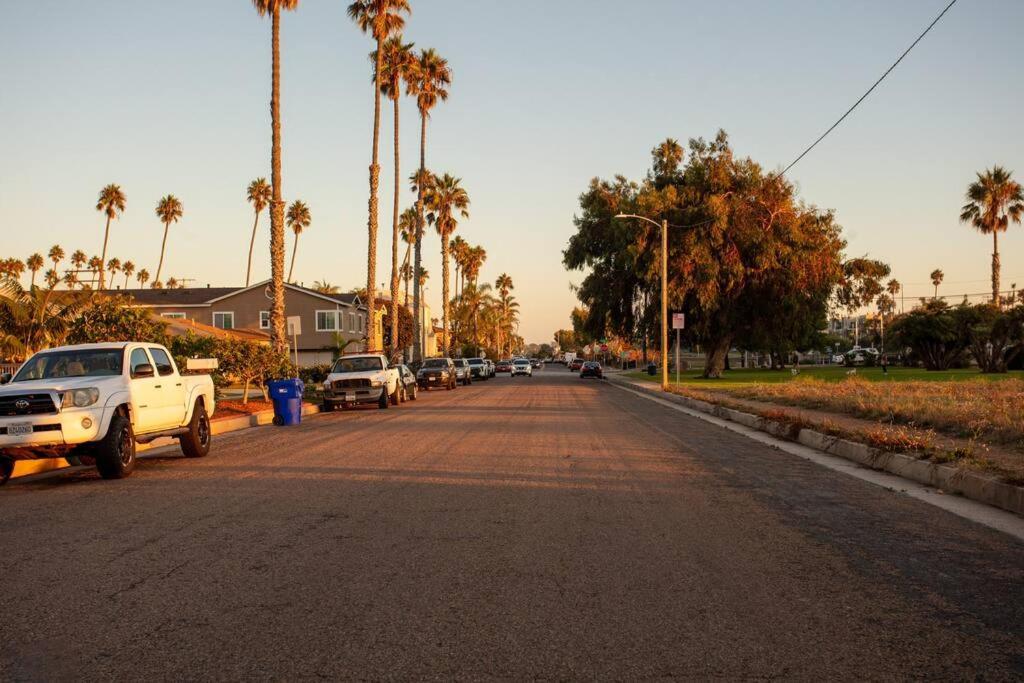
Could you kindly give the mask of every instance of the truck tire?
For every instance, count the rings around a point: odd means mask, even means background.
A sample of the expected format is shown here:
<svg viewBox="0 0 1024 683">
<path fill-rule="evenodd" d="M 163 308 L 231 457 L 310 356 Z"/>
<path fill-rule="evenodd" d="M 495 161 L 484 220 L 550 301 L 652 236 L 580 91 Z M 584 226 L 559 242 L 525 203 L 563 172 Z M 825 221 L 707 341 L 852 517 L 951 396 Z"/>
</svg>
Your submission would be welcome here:
<svg viewBox="0 0 1024 683">
<path fill-rule="evenodd" d="M 95 452 L 97 470 L 103 479 L 119 479 L 129 476 L 134 470 L 137 462 L 136 455 L 136 446 L 130 421 L 123 414 L 115 413 L 112 418 L 106 435 L 97 445 Z"/>
<path fill-rule="evenodd" d="M 399 406 L 402 402 L 401 387 L 396 383 L 395 391 L 391 394 L 390 399 L 392 406 Z"/>
<path fill-rule="evenodd" d="M 189 432 L 179 437 L 180 446 L 184 455 L 189 458 L 205 457 L 209 452 L 212 440 L 212 434 L 209 418 L 205 409 L 205 404 L 201 401 L 197 401 L 189 426 Z"/>
<path fill-rule="evenodd" d="M 390 406 L 390 401 L 386 389 L 382 389 L 381 395 L 378 401 L 378 409 L 386 409 Z"/>
<path fill-rule="evenodd" d="M 412 401 L 415 401 L 417 398 L 418 388 L 418 384 L 412 384 L 410 390 L 412 392 L 407 394 L 407 398 Z"/>
<path fill-rule="evenodd" d="M 6 457 L 0 457 L 0 487 L 8 482 L 12 475 L 14 467 L 14 460 Z"/>
</svg>

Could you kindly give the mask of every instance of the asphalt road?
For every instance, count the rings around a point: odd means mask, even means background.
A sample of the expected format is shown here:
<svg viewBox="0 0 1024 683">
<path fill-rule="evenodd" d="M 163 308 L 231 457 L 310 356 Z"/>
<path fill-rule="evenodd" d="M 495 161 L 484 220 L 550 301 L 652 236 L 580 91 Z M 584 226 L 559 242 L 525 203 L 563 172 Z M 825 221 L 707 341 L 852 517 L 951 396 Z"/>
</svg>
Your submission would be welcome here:
<svg viewBox="0 0 1024 683">
<path fill-rule="evenodd" d="M 530 379 L 504 377 L 451 392 L 435 392 L 401 408 L 326 414 L 295 428 L 264 428 L 218 438 L 208 459 L 148 458 L 128 481 L 104 482 L 89 471 L 70 472 L 0 489 L 0 679 L 400 679 L 716 677 L 1018 679 L 1024 675 L 1024 546 L 1011 538 L 897 493 L 834 472 L 599 382 L 582 381 L 555 366 Z"/>
</svg>

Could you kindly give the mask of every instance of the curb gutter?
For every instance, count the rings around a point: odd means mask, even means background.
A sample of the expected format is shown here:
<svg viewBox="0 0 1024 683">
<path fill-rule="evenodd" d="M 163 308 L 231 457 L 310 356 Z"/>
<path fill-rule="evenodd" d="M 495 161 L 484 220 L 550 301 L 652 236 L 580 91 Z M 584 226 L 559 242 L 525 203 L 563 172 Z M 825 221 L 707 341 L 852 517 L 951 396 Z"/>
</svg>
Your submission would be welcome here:
<svg viewBox="0 0 1024 683">
<path fill-rule="evenodd" d="M 824 434 L 808 428 L 801 428 L 794 438 L 792 425 L 771 420 L 752 414 L 672 393 L 667 393 L 643 383 L 610 376 L 612 382 L 683 406 L 687 408 L 764 432 L 781 439 L 796 442 L 813 449 L 854 462 L 871 469 L 885 472 L 1017 514 L 1024 517 L 1024 487 L 1015 486 L 981 474 L 925 461 L 906 454 L 883 451 L 863 444 Z"/>
<path fill-rule="evenodd" d="M 273 410 L 266 410 L 257 413 L 219 420 L 210 420 L 211 432 L 214 436 L 272 424 L 274 414 Z M 41 473 L 61 470 L 72 467 L 64 458 L 53 458 L 49 459 L 29 460 L 16 461 L 11 480 Z M 150 450 L 166 447 L 175 444 L 176 440 L 169 437 L 165 437 L 146 444 L 137 444 L 136 451 L 140 454 Z M 302 416 L 311 416 L 320 413 L 320 407 L 316 405 L 303 405 Z"/>
</svg>

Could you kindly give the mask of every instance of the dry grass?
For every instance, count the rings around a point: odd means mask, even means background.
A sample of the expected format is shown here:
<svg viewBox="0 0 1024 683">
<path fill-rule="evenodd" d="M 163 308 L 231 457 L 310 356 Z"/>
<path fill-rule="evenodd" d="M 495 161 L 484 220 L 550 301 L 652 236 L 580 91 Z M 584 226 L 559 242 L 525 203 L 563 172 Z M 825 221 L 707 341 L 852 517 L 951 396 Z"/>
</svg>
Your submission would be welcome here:
<svg viewBox="0 0 1024 683">
<path fill-rule="evenodd" d="M 1013 379 L 999 382 L 973 381 L 942 383 L 916 381 L 872 382 L 853 377 L 840 382 L 826 382 L 809 378 L 781 384 L 763 384 L 738 388 L 728 393 L 741 397 L 842 413 L 888 423 L 928 428 L 969 438 L 1012 445 L 1018 448 L 1024 446 L 1024 381 Z"/>
</svg>

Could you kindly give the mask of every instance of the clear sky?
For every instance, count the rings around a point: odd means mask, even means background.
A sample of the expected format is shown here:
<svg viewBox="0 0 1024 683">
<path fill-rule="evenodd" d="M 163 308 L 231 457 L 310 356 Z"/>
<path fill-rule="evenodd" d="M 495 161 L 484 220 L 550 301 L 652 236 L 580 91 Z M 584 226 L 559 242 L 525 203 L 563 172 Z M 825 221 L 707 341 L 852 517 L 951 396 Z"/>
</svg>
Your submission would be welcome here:
<svg viewBox="0 0 1024 683">
<path fill-rule="evenodd" d="M 448 57 L 456 77 L 450 101 L 437 109 L 429 130 L 428 167 L 460 176 L 473 199 L 472 218 L 458 228 L 465 239 L 488 249 L 483 278 L 512 274 L 522 306 L 522 332 L 528 341 L 548 341 L 575 303 L 561 259 L 579 196 L 592 176 L 622 173 L 639 179 L 648 166 L 650 148 L 666 137 L 712 136 L 720 126 L 729 132 L 736 150 L 774 168 L 786 165 L 862 93 L 945 5 L 948 0 L 777 1 L 591 0 L 414 0 L 405 38 Z M 244 192 L 251 178 L 269 174 L 269 21 L 259 18 L 248 0 L 30 0 L 0 0 L 0 256 L 26 256 L 55 244 L 99 254 L 104 226 L 93 204 L 102 185 L 116 181 L 128 195 L 128 212 L 112 227 L 109 254 L 155 271 L 162 231 L 153 211 L 160 196 L 174 192 L 185 204 L 184 220 L 170 230 L 166 274 L 222 286 L 242 284 L 252 217 Z M 1022 42 L 1024 3 L 1019 0 L 962 0 L 841 128 L 790 172 L 807 201 L 837 210 L 853 255 L 869 254 L 890 262 L 910 297 L 929 293 L 928 272 L 940 266 L 946 273 L 945 293 L 986 292 L 992 242 L 957 223 L 958 208 L 975 171 L 999 162 L 1024 179 Z M 300 238 L 295 278 L 309 284 L 323 278 L 346 289 L 365 283 L 367 171 L 372 123 L 369 41 L 346 19 L 342 0 L 305 0 L 283 22 L 284 193 L 286 199 L 309 203 L 314 223 Z M 379 283 L 389 279 L 390 262 L 391 111 L 387 107 L 383 121 Z M 1002 242 L 1004 284 L 1024 284 L 1024 229 L 1014 226 Z M 418 156 L 415 107 L 404 99 L 403 177 L 412 171 Z M 429 299 L 437 311 L 440 287 L 439 239 L 432 233 L 425 242 Z M 262 278 L 269 274 L 264 217 L 255 271 Z"/>
</svg>

